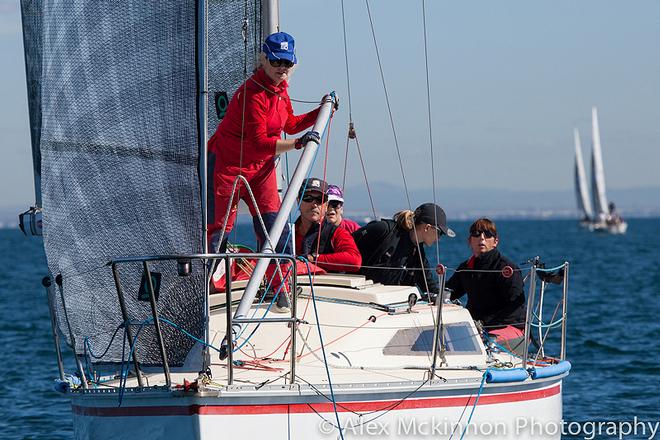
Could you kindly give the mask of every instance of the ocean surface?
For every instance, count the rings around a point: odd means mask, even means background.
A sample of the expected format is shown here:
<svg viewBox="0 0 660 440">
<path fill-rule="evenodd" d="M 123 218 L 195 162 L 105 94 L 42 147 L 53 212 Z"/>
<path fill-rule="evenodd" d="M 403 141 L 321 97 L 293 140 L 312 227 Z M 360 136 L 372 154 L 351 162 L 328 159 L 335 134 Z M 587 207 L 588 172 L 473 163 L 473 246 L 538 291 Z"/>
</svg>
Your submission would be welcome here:
<svg viewBox="0 0 660 440">
<path fill-rule="evenodd" d="M 631 219 L 627 235 L 621 236 L 591 233 L 579 228 L 575 221 L 499 221 L 500 250 L 516 262 L 522 263 L 538 254 L 549 267 L 570 261 L 567 356 L 574 368 L 564 383 L 564 420 L 569 421 L 660 421 L 660 236 L 660 219 Z M 0 384 L 0 439 L 71 439 L 73 434 L 71 411 L 67 399 L 53 390 L 53 380 L 58 377 L 45 292 L 40 281 L 47 272 L 45 256 L 39 239 L 25 237 L 17 230 L 0 230 L 0 339 L 5 367 Z M 454 239 L 443 238 L 440 244 L 440 259 L 450 269 L 469 256 L 467 244 L 467 222 L 449 222 L 458 235 Z M 242 224 L 238 235 L 250 243 L 250 227 Z M 622 438 L 649 438 L 648 430 L 646 435 L 629 435 Z M 615 435 L 595 435 L 590 438 L 619 438 Z M 73 371 L 72 361 L 68 355 L 68 370 Z M 427 252 L 432 256 L 437 252 L 432 249 Z"/>
</svg>

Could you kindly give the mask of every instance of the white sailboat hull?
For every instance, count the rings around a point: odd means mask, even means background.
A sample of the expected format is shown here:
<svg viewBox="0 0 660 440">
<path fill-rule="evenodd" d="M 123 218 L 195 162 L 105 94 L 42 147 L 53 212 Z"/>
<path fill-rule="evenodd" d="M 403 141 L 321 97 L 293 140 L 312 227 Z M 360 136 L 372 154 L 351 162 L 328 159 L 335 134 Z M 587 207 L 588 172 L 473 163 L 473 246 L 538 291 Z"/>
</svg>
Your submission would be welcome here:
<svg viewBox="0 0 660 440">
<path fill-rule="evenodd" d="M 421 331 L 432 329 L 436 307 L 418 303 L 407 312 L 389 313 L 346 303 L 358 297 L 368 304 L 384 304 L 396 297 L 407 298 L 413 287 L 373 285 L 362 277 L 345 275 L 317 275 L 316 295 L 327 300 L 317 300 L 318 319 L 323 329 L 323 343 L 317 333 L 316 314 L 307 314 L 297 344 L 296 383 L 288 382 L 289 360 L 284 342 L 290 331 L 285 325 L 272 325 L 265 331 L 255 333 L 247 350 L 237 348 L 236 355 L 243 363 L 235 364 L 232 385 L 227 382 L 227 364 L 214 356 L 211 363 L 211 380 L 202 384 L 199 389 L 184 391 L 186 380 L 193 381 L 197 373 L 172 373 L 173 390 L 164 386 L 162 373 L 150 372 L 145 379 L 152 388 L 138 388 L 133 376 L 121 399 L 116 380 L 104 383 L 113 387 L 70 391 L 76 440 L 158 439 L 162 438 L 195 439 L 241 438 L 252 439 L 286 439 L 338 438 L 333 400 L 346 438 L 356 438 L 377 432 L 389 434 L 383 438 L 413 438 L 428 434 L 434 437 L 449 438 L 453 425 L 461 425 L 454 437 L 459 438 L 463 427 L 469 426 L 467 438 L 482 438 L 497 433 L 497 438 L 560 439 L 560 431 L 522 431 L 533 424 L 545 426 L 560 423 L 562 416 L 562 381 L 569 370 L 545 369 L 546 375 L 528 374 L 522 367 L 521 360 L 506 352 L 491 353 L 497 362 L 488 364 L 485 349 L 468 311 L 451 303 L 443 306 L 443 323 L 448 328 L 462 328 L 465 332 L 446 342 L 453 347 L 445 355 L 445 362 L 435 370 L 435 380 L 429 381 L 430 356 L 425 351 L 415 355 L 412 348 L 421 337 Z M 211 314 L 212 341 L 217 345 L 224 335 L 226 310 Z M 224 293 L 212 297 L 212 303 L 224 301 Z M 298 298 L 298 308 L 303 311 L 306 298 Z M 326 347 L 327 365 L 322 359 L 321 346 Z M 332 390 L 328 383 L 328 371 L 332 380 Z"/>
<path fill-rule="evenodd" d="M 562 401 L 561 378 L 553 378 L 546 381 L 532 381 L 504 384 L 488 384 L 483 388 L 469 425 L 468 419 L 479 391 L 479 382 L 467 387 L 410 384 L 406 387 L 397 386 L 398 392 L 392 392 L 392 384 L 386 384 L 371 390 L 336 395 L 340 419 L 346 439 L 378 434 L 387 438 L 412 438 L 426 435 L 449 437 L 454 426 L 458 425 L 456 437 L 468 426 L 465 438 L 482 438 L 486 435 L 504 439 L 524 438 L 543 439 L 559 439 L 561 435 Z M 77 396 L 72 399 L 76 439 L 158 439 L 165 438 L 188 439 L 249 438 L 300 438 L 339 438 L 332 403 L 316 395 L 301 396 L 299 390 L 293 389 L 271 397 L 250 398 L 184 396 L 178 397 L 153 394 L 125 396 L 122 406 L 118 408 L 116 395 L 101 393 L 95 396 Z"/>
<path fill-rule="evenodd" d="M 601 222 L 595 222 L 589 224 L 589 230 L 595 232 L 601 232 L 613 234 L 624 234 L 627 232 L 628 224 L 624 221 L 615 223 Z"/>
</svg>

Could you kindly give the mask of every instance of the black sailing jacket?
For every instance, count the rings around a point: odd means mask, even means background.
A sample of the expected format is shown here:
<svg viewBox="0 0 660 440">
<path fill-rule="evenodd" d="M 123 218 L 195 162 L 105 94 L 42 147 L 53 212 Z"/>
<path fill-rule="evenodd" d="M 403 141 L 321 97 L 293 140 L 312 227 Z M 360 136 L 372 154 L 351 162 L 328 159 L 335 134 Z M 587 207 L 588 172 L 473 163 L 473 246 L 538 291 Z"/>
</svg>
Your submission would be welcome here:
<svg viewBox="0 0 660 440">
<path fill-rule="evenodd" d="M 437 295 L 439 287 L 433 271 L 429 270 L 429 264 L 425 255 L 423 244 L 419 246 L 421 253 L 421 265 L 416 243 L 410 240 L 409 232 L 399 228 L 394 220 L 384 219 L 379 221 L 373 221 L 353 233 L 353 237 L 362 256 L 362 267 L 359 273 L 372 280 L 384 284 L 417 286 L 421 292 L 426 292 L 426 284 L 431 294 Z M 426 275 L 426 283 L 424 279 Z"/>
<path fill-rule="evenodd" d="M 473 319 L 482 321 L 487 330 L 498 328 L 510 325 L 523 329 L 526 313 L 523 280 L 520 270 L 515 264 L 505 257 L 496 248 L 474 259 L 471 272 L 468 264 L 470 260 L 461 263 L 455 273 L 446 283 L 446 287 L 453 290 L 451 299 L 457 299 L 467 293 L 468 297 L 467 308 L 470 312 Z M 502 268 L 509 266 L 514 270 L 510 278 L 503 275 Z M 481 270 L 490 272 L 477 272 Z"/>
</svg>

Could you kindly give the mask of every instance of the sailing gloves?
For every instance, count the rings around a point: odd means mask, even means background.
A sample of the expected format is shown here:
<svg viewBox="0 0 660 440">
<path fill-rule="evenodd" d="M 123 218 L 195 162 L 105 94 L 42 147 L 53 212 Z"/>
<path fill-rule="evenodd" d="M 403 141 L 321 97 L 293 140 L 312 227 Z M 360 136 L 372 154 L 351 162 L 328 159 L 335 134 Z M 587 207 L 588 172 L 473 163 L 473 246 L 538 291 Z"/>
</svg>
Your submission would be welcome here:
<svg viewBox="0 0 660 440">
<path fill-rule="evenodd" d="M 296 149 L 300 149 L 304 147 L 307 143 L 311 141 L 316 143 L 317 145 L 320 144 L 320 137 L 318 132 L 314 131 L 309 131 L 301 137 L 296 140 L 294 145 Z"/>
</svg>

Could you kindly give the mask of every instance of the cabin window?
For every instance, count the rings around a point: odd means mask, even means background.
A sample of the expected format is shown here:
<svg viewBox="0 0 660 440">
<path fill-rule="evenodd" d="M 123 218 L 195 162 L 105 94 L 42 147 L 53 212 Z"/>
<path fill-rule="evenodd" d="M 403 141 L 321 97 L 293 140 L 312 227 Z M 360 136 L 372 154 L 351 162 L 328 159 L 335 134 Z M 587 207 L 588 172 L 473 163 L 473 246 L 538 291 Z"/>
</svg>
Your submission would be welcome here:
<svg viewBox="0 0 660 440">
<path fill-rule="evenodd" d="M 432 352 L 433 333 L 434 331 L 432 326 L 404 329 L 398 330 L 383 350 L 384 355 L 412 356 L 419 355 L 425 355 Z M 444 330 L 447 355 L 457 354 L 481 354 L 480 344 L 478 342 L 479 336 L 469 324 L 465 322 L 459 323 L 444 324 Z"/>
</svg>

